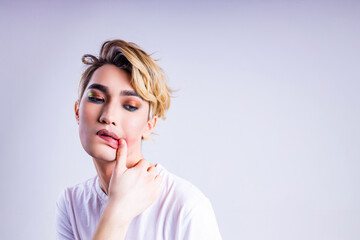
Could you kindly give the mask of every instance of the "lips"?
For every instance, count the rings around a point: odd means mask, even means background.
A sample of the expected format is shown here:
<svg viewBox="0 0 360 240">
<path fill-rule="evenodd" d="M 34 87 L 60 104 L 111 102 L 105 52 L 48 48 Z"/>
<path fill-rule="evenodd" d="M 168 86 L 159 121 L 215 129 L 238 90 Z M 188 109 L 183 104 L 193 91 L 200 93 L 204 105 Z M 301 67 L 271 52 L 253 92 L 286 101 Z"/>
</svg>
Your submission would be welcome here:
<svg viewBox="0 0 360 240">
<path fill-rule="evenodd" d="M 118 147 L 118 137 L 115 133 L 105 130 L 107 129 L 103 129 L 99 131 L 98 130 L 97 134 L 101 139 L 105 140 L 108 145 L 114 149 L 117 149 Z"/>
<path fill-rule="evenodd" d="M 119 138 L 116 134 L 105 129 L 103 129 L 99 131 L 98 130 L 97 135 L 101 136 L 105 136 L 113 138 L 115 140 L 119 140 Z"/>
</svg>

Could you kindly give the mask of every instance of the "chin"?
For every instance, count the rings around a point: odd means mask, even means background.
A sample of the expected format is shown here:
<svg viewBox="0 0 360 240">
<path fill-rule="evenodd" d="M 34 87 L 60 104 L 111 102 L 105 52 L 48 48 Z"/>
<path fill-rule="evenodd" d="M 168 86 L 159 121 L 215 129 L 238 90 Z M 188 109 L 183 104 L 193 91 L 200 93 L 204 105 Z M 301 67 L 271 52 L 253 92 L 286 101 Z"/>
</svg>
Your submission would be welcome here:
<svg viewBox="0 0 360 240">
<path fill-rule="evenodd" d="M 89 148 L 91 149 L 85 149 L 86 152 L 92 157 L 97 160 L 108 161 L 114 161 L 116 157 L 116 150 L 104 144 L 101 145 L 95 144 L 96 145 Z"/>
</svg>

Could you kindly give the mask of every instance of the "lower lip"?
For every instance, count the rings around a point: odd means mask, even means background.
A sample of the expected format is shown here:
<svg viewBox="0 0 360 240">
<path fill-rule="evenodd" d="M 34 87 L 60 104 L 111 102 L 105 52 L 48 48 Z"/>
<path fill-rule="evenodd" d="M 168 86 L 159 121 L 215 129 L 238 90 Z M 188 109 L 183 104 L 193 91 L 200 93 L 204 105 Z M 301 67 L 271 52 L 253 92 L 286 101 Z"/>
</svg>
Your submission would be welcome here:
<svg viewBox="0 0 360 240">
<path fill-rule="evenodd" d="M 110 137 L 102 135 L 98 135 L 99 137 L 103 139 L 107 142 L 109 146 L 115 149 L 119 148 L 118 147 L 118 141 Z"/>
</svg>

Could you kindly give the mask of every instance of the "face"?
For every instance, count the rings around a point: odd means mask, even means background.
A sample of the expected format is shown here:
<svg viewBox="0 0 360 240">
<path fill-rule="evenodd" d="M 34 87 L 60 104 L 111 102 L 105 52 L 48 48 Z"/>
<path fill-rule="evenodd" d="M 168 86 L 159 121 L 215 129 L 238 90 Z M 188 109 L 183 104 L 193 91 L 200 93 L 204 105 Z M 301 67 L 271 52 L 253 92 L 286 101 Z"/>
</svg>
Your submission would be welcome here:
<svg viewBox="0 0 360 240">
<path fill-rule="evenodd" d="M 141 98 L 135 91 L 130 84 L 130 75 L 126 72 L 112 65 L 104 65 L 96 70 L 93 74 L 86 88 L 79 104 L 75 102 L 75 113 L 79 128 L 79 132 L 81 143 L 86 152 L 94 158 L 98 160 L 109 161 L 115 160 L 117 148 L 117 144 L 114 140 L 102 137 L 96 133 L 101 130 L 105 129 L 116 134 L 120 138 L 126 139 L 128 150 L 128 163 L 132 161 L 135 163 L 141 159 L 141 145 L 142 137 L 146 137 L 150 134 L 156 123 L 156 117 L 150 120 L 148 119 L 149 109 L 149 103 Z"/>
</svg>

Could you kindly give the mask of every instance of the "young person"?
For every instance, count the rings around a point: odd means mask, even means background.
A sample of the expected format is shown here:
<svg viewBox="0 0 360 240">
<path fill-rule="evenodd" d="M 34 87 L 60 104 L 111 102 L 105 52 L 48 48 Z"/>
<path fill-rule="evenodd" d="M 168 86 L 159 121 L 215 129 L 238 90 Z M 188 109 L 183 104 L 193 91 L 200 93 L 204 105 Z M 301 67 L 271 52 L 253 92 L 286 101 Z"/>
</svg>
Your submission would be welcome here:
<svg viewBox="0 0 360 240">
<path fill-rule="evenodd" d="M 84 149 L 92 158 L 97 172 L 96 176 L 81 183 L 65 189 L 60 195 L 56 203 L 56 219 L 57 239 L 86 239 L 101 240 L 119 239 L 170 240 L 191 239 L 202 240 L 221 239 L 216 219 L 210 201 L 191 183 L 170 173 L 160 164 L 154 164 L 142 157 L 141 141 L 148 138 L 154 128 L 159 117 L 165 119 L 165 112 L 169 109 L 171 91 L 167 84 L 163 71 L 152 58 L 135 44 L 119 40 L 111 40 L 103 44 L 98 58 L 91 55 L 83 55 L 82 62 L 89 66 L 84 72 L 79 84 L 79 97 L 75 104 L 75 114 L 79 129 L 80 140 Z"/>
</svg>

